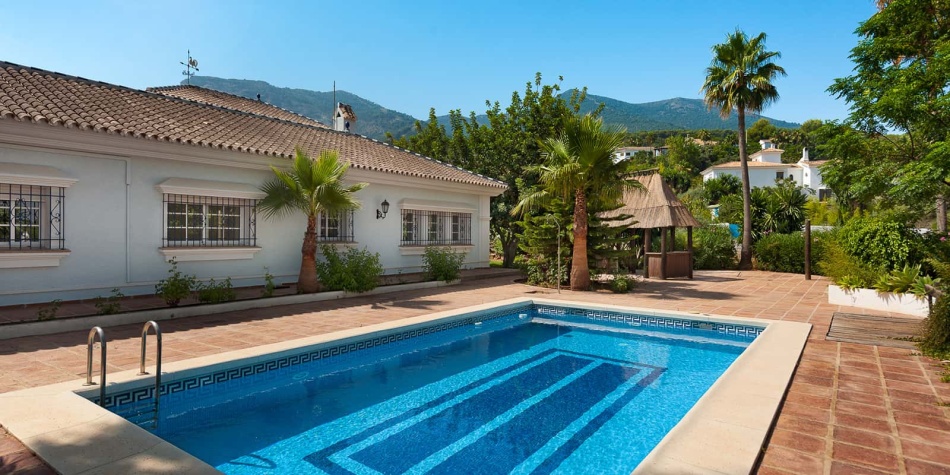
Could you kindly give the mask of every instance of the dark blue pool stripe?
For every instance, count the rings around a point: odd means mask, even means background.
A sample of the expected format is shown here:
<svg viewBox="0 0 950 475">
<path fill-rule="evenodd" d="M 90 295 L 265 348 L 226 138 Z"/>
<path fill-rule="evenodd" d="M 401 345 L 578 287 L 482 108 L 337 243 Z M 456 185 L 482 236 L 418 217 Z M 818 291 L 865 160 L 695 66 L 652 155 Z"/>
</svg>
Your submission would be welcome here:
<svg viewBox="0 0 950 475">
<path fill-rule="evenodd" d="M 423 460 L 494 419 L 515 406 L 550 387 L 565 378 L 589 365 L 592 361 L 571 356 L 559 355 L 547 361 L 435 414 L 388 438 L 351 455 L 351 459 L 382 473 L 402 473 Z"/>
<path fill-rule="evenodd" d="M 545 358 L 560 350 L 554 349 L 549 349 L 516 364 L 502 369 L 443 395 L 422 406 L 411 409 L 396 417 L 370 427 L 352 436 L 337 442 L 319 451 L 307 455 L 303 459 L 316 467 L 330 474 L 347 474 L 351 473 L 328 459 L 329 456 L 388 427 L 398 424 L 413 417 L 430 408 L 451 400 L 468 391 L 528 364 Z"/>
<path fill-rule="evenodd" d="M 664 372 L 666 368 L 655 367 L 647 374 L 633 387 L 616 400 L 605 410 L 599 414 L 561 446 L 531 473 L 538 474 L 552 473 L 560 464 L 586 441 L 589 437 L 595 433 L 618 412 L 655 381 Z M 631 428 L 631 432 L 635 432 L 636 428 Z"/>
<path fill-rule="evenodd" d="M 454 474 L 464 473 L 497 474 L 510 472 L 574 421 L 637 373 L 630 368 L 604 363 L 558 390 L 542 401 L 519 414 L 503 425 L 486 434 L 473 444 L 466 447 L 432 469 L 429 473 Z"/>
</svg>

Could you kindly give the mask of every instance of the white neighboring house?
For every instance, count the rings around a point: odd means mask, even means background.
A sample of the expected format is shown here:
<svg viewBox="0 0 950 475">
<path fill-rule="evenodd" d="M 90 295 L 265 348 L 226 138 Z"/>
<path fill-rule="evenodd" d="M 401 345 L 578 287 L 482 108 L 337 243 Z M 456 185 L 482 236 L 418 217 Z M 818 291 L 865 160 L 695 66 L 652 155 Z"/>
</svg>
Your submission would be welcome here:
<svg viewBox="0 0 950 475">
<path fill-rule="evenodd" d="M 420 271 L 425 245 L 440 245 L 466 252 L 465 268 L 489 266 L 490 198 L 504 192 L 505 184 L 363 136 L 333 130 L 324 124 L 262 102 L 191 86 L 176 86 L 142 91 L 17 65 L 0 61 L 0 305 L 105 297 L 113 287 L 128 295 L 153 293 L 156 282 L 167 276 L 167 259 L 176 258 L 182 271 L 203 279 L 231 277 L 235 286 L 261 285 L 266 268 L 279 283 L 296 281 L 306 220 L 302 214 L 266 220 L 254 206 L 263 196 L 258 187 L 273 177 L 270 167 L 288 167 L 296 145 L 314 157 L 324 150 L 338 150 L 341 159 L 350 163 L 347 181 L 370 183 L 356 195 L 363 207 L 355 212 L 319 217 L 318 241 L 340 247 L 353 246 L 380 253 L 386 274 Z"/>
<path fill-rule="evenodd" d="M 822 181 L 820 166 L 827 161 L 810 161 L 807 148 L 803 150 L 803 155 L 797 163 L 788 164 L 781 161 L 783 150 L 776 148 L 769 140 L 760 140 L 761 150 L 750 155 L 748 161 L 750 188 L 773 186 L 776 179 L 792 178 L 798 186 L 810 189 L 821 201 L 831 196 L 831 190 L 824 185 Z M 733 175 L 741 180 L 741 164 L 738 160 L 709 167 L 701 172 L 704 181 L 720 177 L 724 175 Z"/>
</svg>

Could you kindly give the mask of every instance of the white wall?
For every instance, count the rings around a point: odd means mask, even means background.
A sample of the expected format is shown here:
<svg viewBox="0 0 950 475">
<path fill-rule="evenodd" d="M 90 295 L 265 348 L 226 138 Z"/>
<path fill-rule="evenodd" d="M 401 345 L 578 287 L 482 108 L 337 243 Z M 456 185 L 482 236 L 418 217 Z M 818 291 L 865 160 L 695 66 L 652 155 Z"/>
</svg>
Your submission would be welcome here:
<svg viewBox="0 0 950 475">
<path fill-rule="evenodd" d="M 785 177 L 789 177 L 789 169 L 775 168 L 769 168 L 749 167 L 750 188 L 775 186 L 776 172 L 780 171 L 783 172 Z M 708 174 L 704 175 L 704 181 L 707 180 L 720 177 L 724 175 L 731 175 L 741 180 L 741 170 L 737 169 L 730 169 L 726 170 L 720 169 L 712 170 Z"/>
<path fill-rule="evenodd" d="M 153 293 L 155 283 L 167 275 L 168 266 L 159 250 L 162 245 L 163 212 L 162 193 L 154 186 L 173 177 L 260 185 L 272 176 L 272 172 L 259 168 L 242 168 L 136 156 L 134 151 L 123 157 L 0 145 L 0 162 L 52 166 L 78 181 L 65 191 L 65 243 L 71 254 L 62 259 L 58 267 L 0 269 L 0 306 L 62 299 L 69 300 L 107 296 L 113 287 L 118 287 L 127 295 Z M 423 262 L 420 255 L 405 255 L 399 244 L 401 233 L 399 203 L 402 198 L 466 204 L 472 208 L 472 247 L 466 258 L 465 267 L 487 267 L 489 258 L 488 226 L 489 198 L 468 190 L 460 192 L 426 189 L 430 186 L 445 188 L 445 182 L 401 177 L 402 184 L 380 184 L 364 178 L 374 173 L 361 171 L 359 180 L 371 183 L 356 195 L 364 206 L 353 215 L 356 245 L 379 253 L 386 273 L 416 272 Z M 306 222 L 302 214 L 274 220 L 257 213 L 257 243 L 262 249 L 250 259 L 179 262 L 179 269 L 200 279 L 231 277 L 235 286 L 261 285 L 265 267 L 281 282 L 294 282 L 299 271 L 301 245 Z M 385 198 L 392 204 L 386 219 L 376 220 L 376 210 Z M 384 181 L 393 174 L 375 173 Z M 238 153 L 221 151 L 224 158 Z"/>
</svg>

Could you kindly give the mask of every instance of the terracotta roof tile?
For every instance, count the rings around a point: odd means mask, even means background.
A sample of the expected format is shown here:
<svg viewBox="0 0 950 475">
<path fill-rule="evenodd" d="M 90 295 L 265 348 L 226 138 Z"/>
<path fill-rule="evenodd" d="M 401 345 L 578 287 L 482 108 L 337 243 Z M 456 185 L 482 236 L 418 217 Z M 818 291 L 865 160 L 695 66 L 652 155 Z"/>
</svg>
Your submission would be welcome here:
<svg viewBox="0 0 950 475">
<path fill-rule="evenodd" d="M 297 145 L 313 155 L 327 149 L 338 150 L 341 158 L 351 163 L 354 168 L 503 189 L 504 183 L 359 135 L 333 131 L 323 126 L 310 125 L 294 120 L 270 117 L 263 111 L 254 112 L 237 109 L 236 101 L 227 105 L 186 99 L 99 82 L 0 61 L 0 120 L 16 120 L 145 139 L 164 141 L 269 156 L 291 158 Z"/>
<path fill-rule="evenodd" d="M 288 121 L 325 128 L 329 128 L 326 124 L 299 114 L 261 101 L 201 87 L 186 85 L 170 86 L 149 88 L 145 91 L 222 107 Z"/>
<path fill-rule="evenodd" d="M 761 162 L 749 160 L 747 163 L 749 167 L 776 168 L 785 168 L 798 166 L 795 164 L 779 163 L 765 162 Z M 736 168 L 741 168 L 741 161 L 732 161 L 709 167 L 707 170 L 713 169 Z"/>
</svg>

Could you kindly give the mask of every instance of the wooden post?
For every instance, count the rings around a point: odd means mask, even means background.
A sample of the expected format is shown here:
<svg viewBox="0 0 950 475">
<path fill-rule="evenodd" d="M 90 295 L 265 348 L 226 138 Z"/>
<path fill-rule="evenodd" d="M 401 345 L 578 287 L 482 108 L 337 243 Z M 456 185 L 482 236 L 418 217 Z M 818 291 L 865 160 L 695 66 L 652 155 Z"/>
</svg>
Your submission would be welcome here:
<svg viewBox="0 0 950 475">
<path fill-rule="evenodd" d="M 649 278 L 648 258 L 647 253 L 650 251 L 652 243 L 651 241 L 652 237 L 652 229 L 646 228 L 644 231 L 644 243 L 643 260 L 644 278 Z"/>
<path fill-rule="evenodd" d="M 693 280 L 693 239 L 692 228 L 690 225 L 687 229 L 687 248 L 689 265 L 688 270 L 688 278 Z"/>
<path fill-rule="evenodd" d="M 811 226 L 810 219 L 806 219 L 804 227 L 804 241 L 805 239 L 804 248 L 805 260 L 804 264 L 805 280 L 811 280 L 811 267 L 810 263 L 811 259 Z"/>
<path fill-rule="evenodd" d="M 661 280 L 665 280 L 667 277 L 667 229 L 665 228 L 660 228 L 661 248 L 660 264 L 660 268 L 659 275 Z"/>
</svg>

